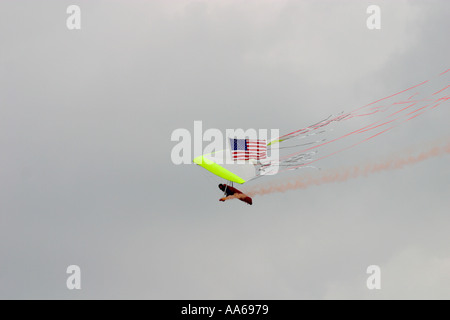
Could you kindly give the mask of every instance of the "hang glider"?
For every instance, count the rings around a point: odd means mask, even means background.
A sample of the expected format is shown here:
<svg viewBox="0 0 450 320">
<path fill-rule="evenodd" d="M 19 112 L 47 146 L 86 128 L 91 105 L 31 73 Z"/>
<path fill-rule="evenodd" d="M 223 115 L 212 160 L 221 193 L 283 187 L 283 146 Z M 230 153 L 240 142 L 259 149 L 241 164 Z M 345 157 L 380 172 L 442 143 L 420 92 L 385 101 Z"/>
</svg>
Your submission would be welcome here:
<svg viewBox="0 0 450 320">
<path fill-rule="evenodd" d="M 229 182 L 221 184 L 218 187 L 224 192 L 224 196 L 219 201 L 224 201 L 236 198 L 251 205 L 252 199 L 239 190 L 233 187 L 233 183 L 243 184 L 257 177 L 259 171 L 258 169 L 261 165 L 260 160 L 266 159 L 266 152 L 267 144 L 266 140 L 246 139 L 230 139 L 230 143 L 229 148 L 208 154 L 199 156 L 193 159 L 193 162 L 217 176 Z"/>
</svg>

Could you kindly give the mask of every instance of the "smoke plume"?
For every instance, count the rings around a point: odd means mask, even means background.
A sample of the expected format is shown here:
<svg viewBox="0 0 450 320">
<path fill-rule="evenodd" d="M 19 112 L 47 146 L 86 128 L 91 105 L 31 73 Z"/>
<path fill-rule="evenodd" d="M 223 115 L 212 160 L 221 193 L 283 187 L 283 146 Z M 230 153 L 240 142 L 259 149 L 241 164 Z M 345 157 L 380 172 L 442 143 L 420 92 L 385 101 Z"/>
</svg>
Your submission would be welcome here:
<svg viewBox="0 0 450 320">
<path fill-rule="evenodd" d="M 344 168 L 340 168 L 314 174 L 308 174 L 286 179 L 278 180 L 271 182 L 254 186 L 245 191 L 251 197 L 258 195 L 264 195 L 281 192 L 285 192 L 289 190 L 305 189 L 311 186 L 320 186 L 318 185 L 340 182 L 344 182 L 350 179 L 354 179 L 362 176 L 366 176 L 380 172 L 398 169 L 424 161 L 431 158 L 442 156 L 446 154 L 450 154 L 450 140 L 440 144 L 436 143 L 428 146 L 425 150 L 418 152 L 394 156 L 382 161 Z"/>
</svg>

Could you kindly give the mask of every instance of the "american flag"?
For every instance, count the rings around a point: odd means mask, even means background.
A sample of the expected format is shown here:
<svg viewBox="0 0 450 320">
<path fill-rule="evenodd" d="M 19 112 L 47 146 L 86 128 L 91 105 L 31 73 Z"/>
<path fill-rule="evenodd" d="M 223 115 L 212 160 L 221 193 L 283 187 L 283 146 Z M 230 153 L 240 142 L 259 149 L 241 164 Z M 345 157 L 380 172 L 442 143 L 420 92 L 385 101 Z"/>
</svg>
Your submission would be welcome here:
<svg viewBox="0 0 450 320">
<path fill-rule="evenodd" d="M 266 158 L 266 153 L 267 147 L 266 140 L 248 139 L 230 139 L 230 142 L 232 157 L 233 160 L 246 160 L 253 159 L 257 160 Z"/>
</svg>

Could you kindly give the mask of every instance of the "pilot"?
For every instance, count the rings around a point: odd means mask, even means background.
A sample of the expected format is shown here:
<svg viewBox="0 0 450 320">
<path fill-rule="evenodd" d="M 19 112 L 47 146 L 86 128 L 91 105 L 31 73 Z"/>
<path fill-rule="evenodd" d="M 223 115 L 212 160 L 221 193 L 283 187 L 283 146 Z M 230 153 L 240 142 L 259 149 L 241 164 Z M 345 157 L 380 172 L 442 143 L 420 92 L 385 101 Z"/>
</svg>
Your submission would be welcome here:
<svg viewBox="0 0 450 320">
<path fill-rule="evenodd" d="M 220 190 L 221 190 L 227 194 L 228 195 L 232 195 L 235 193 L 230 190 L 228 185 L 224 184 L 219 184 L 218 186 Z"/>
</svg>

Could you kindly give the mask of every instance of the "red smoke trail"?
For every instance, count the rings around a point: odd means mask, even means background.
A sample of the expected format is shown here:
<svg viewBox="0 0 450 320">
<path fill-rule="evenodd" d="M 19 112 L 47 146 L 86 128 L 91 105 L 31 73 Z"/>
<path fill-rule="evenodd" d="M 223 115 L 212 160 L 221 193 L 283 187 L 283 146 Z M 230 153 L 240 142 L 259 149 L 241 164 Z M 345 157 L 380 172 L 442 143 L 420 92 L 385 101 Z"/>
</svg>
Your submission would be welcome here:
<svg viewBox="0 0 450 320">
<path fill-rule="evenodd" d="M 311 186 L 339 182 L 343 182 L 352 179 L 384 171 L 400 169 L 408 165 L 412 165 L 426 160 L 432 158 L 445 155 L 450 153 L 450 140 L 443 143 L 435 143 L 424 151 L 420 152 L 419 154 L 413 155 L 394 156 L 387 160 L 375 163 L 331 170 L 316 174 L 309 174 L 287 179 L 270 182 L 263 185 L 257 185 L 246 190 L 246 194 L 251 197 L 258 195 L 264 195 L 281 192 L 285 192 L 289 190 L 305 189 Z"/>
</svg>

